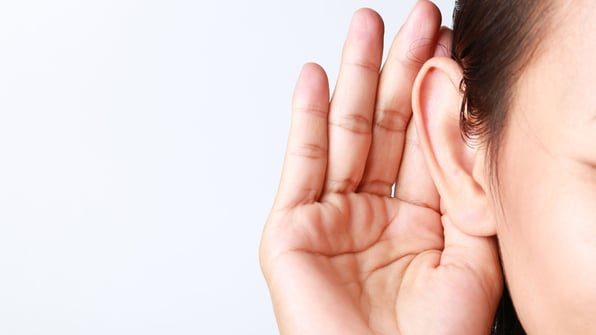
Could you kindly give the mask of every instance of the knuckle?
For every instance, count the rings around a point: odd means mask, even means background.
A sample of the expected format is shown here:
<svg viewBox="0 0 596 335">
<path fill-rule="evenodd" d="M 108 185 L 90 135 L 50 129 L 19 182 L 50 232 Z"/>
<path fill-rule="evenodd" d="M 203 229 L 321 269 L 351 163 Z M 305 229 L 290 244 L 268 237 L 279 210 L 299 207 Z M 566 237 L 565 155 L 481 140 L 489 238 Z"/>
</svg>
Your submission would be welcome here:
<svg viewBox="0 0 596 335">
<path fill-rule="evenodd" d="M 389 182 L 379 179 L 374 180 L 366 180 L 362 182 L 359 188 L 360 191 L 365 192 L 377 194 L 384 194 L 391 195 L 393 187 L 393 182 Z"/>
<path fill-rule="evenodd" d="M 327 179 L 327 185 L 326 190 L 329 192 L 342 193 L 351 192 L 356 189 L 359 183 L 357 180 L 350 178 L 342 178 L 340 179 Z"/>
<path fill-rule="evenodd" d="M 309 159 L 314 160 L 318 160 L 326 158 L 327 152 L 327 148 L 326 146 L 314 143 L 304 143 L 298 145 L 289 152 L 290 156 Z"/>
<path fill-rule="evenodd" d="M 348 114 L 336 118 L 329 123 L 333 126 L 341 128 L 353 133 L 359 134 L 363 134 L 367 135 L 372 132 L 371 125 L 372 123 L 370 119 L 364 116 L 357 114 Z"/>
<path fill-rule="evenodd" d="M 391 108 L 381 107 L 376 110 L 375 115 L 375 126 L 393 132 L 405 132 L 408 126 L 410 120 L 411 114 L 410 112 L 404 112 L 397 108 Z"/>
<path fill-rule="evenodd" d="M 327 110 L 321 106 L 309 105 L 305 104 L 307 105 L 295 105 L 293 109 L 294 113 L 299 115 L 303 115 L 312 116 L 317 118 L 321 118 L 326 119 L 327 117 Z"/>
<path fill-rule="evenodd" d="M 436 207 L 438 206 L 432 204 L 429 202 L 422 199 L 414 198 L 408 198 L 408 197 L 397 194 L 396 193 L 396 198 L 400 201 L 404 202 L 417 207 L 429 209 L 439 213 L 439 211 Z"/>
<path fill-rule="evenodd" d="M 345 64 L 349 67 L 351 67 L 375 74 L 378 74 L 379 72 L 380 65 L 375 62 L 371 60 L 363 59 L 353 59 L 355 60 L 346 61 Z"/>
</svg>

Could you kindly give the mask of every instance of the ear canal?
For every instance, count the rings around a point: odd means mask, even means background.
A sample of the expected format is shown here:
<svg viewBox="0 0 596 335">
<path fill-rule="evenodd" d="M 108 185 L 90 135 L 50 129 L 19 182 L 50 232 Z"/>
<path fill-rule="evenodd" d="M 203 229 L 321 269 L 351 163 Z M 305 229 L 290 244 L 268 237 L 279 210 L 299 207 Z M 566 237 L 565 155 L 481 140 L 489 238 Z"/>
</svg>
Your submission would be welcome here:
<svg viewBox="0 0 596 335">
<path fill-rule="evenodd" d="M 421 70 L 414 85 L 412 106 L 420 144 L 433 180 L 441 197 L 443 215 L 447 215 L 457 228 L 468 235 L 481 236 L 490 236 L 496 234 L 489 194 L 482 185 L 484 184 L 483 174 L 474 173 L 474 169 L 484 162 L 484 150 L 468 147 L 461 134 L 459 123 L 459 113 L 462 100 L 459 87 L 462 76 L 459 66 L 451 59 L 444 57 L 437 57 L 428 61 Z"/>
</svg>

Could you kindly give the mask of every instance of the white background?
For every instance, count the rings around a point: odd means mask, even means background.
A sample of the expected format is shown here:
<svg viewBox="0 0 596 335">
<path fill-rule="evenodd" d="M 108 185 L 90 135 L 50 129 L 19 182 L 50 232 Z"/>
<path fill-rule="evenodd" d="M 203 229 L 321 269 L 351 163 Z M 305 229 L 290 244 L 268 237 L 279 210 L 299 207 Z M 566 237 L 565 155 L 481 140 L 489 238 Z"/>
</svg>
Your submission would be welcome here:
<svg viewBox="0 0 596 335">
<path fill-rule="evenodd" d="M 276 189 L 288 129 L 291 92 L 302 63 L 315 60 L 328 69 L 332 83 L 337 73 L 341 46 L 353 11 L 364 6 L 375 8 L 385 17 L 388 44 L 415 1 L 308 0 L 289 2 L 266 0 L 254 1 L 114 0 L 92 1 L 70 0 L 1 0 L 0 5 L 0 334 L 277 334 L 266 287 L 260 273 L 257 254 L 260 234 Z M 453 0 L 440 1 L 446 24 L 450 24 Z"/>
</svg>

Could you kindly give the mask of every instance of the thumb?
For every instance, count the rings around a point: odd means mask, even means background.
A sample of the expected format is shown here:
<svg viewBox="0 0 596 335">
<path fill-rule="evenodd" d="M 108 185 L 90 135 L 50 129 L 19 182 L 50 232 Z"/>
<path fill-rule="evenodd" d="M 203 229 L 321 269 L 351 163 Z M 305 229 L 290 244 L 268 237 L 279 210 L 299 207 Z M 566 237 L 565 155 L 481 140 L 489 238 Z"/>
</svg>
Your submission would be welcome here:
<svg viewBox="0 0 596 335">
<path fill-rule="evenodd" d="M 440 266 L 454 266 L 460 268 L 465 268 L 470 271 L 474 272 L 488 298 L 497 302 L 502 294 L 503 286 L 503 279 L 496 237 L 494 236 L 475 236 L 466 234 L 457 228 L 447 215 L 443 215 L 442 220 L 444 232 L 444 249 L 441 257 Z"/>
</svg>

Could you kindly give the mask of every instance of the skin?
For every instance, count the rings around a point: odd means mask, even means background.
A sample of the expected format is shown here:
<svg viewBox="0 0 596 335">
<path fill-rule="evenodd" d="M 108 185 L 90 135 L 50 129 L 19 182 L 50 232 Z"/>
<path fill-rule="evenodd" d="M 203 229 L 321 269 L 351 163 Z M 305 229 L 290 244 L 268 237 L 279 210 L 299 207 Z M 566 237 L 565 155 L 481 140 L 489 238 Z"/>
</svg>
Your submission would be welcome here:
<svg viewBox="0 0 596 335">
<path fill-rule="evenodd" d="M 527 68 L 518 85 L 510 122 L 505 135 L 500 170 L 502 181 L 500 189 L 502 206 L 505 216 L 500 216 L 496 224 L 503 255 L 504 266 L 514 302 L 523 325 L 530 334 L 596 334 L 596 198 L 596 100 L 594 80 L 596 76 L 596 4 L 592 1 L 578 1 L 559 10 L 560 23 L 549 35 L 542 55 Z"/>
<path fill-rule="evenodd" d="M 330 104 L 326 75 L 318 65 L 306 64 L 296 86 L 290 135 L 279 192 L 263 233 L 260 256 L 263 271 L 270 289 L 281 334 L 488 334 L 501 289 L 501 275 L 494 236 L 498 237 L 503 267 L 520 320 L 529 334 L 596 334 L 596 108 L 593 80 L 596 76 L 596 3 L 592 1 L 561 2 L 554 14 L 556 24 L 542 40 L 539 53 L 527 64 L 513 88 L 514 95 L 498 159 L 499 182 L 496 187 L 486 168 L 486 149 L 481 144 L 473 148 L 463 141 L 459 130 L 458 113 L 462 98 L 459 86 L 462 70 L 435 45 L 449 45 L 447 32 L 439 32 L 438 10 L 428 2 L 421 0 L 396 39 L 379 77 L 383 23 L 375 13 L 367 9 L 356 13 L 344 48 L 340 77 Z M 411 109 L 414 121 L 407 127 Z M 394 197 L 390 190 L 393 183 L 397 186 Z"/>
<path fill-rule="evenodd" d="M 458 136 L 457 108 L 462 99 L 458 86 L 463 74 L 455 62 L 447 58 L 433 58 L 423 66 L 414 86 L 413 99 L 414 117 L 429 170 L 443 202 L 443 214 L 465 233 L 476 236 L 497 234 L 505 275 L 517 313 L 528 334 L 596 334 L 596 215 L 596 96 L 593 91 L 596 74 L 596 3 L 591 1 L 557 3 L 553 13 L 556 24 L 544 36 L 537 54 L 526 67 L 512 89 L 514 93 L 498 160 L 498 184 L 488 175 L 486 167 L 486 149 L 481 145 L 472 148 Z"/>
<path fill-rule="evenodd" d="M 330 103 L 327 76 L 317 64 L 305 64 L 297 83 L 292 106 L 292 124 L 278 194 L 264 229 L 260 250 L 261 266 L 270 291 L 281 334 L 489 334 L 503 282 L 494 237 L 469 234 L 459 228 L 444 212 L 443 200 L 431 178 L 415 127 L 410 123 L 414 80 L 424 62 L 431 57 L 448 54 L 450 31 L 440 29 L 440 12 L 431 2 L 420 0 L 392 45 L 388 58 L 381 71 L 383 24 L 379 16 L 371 10 L 360 10 L 354 16 L 344 47 L 339 78 Z M 395 196 L 390 190 L 396 184 Z"/>
</svg>

